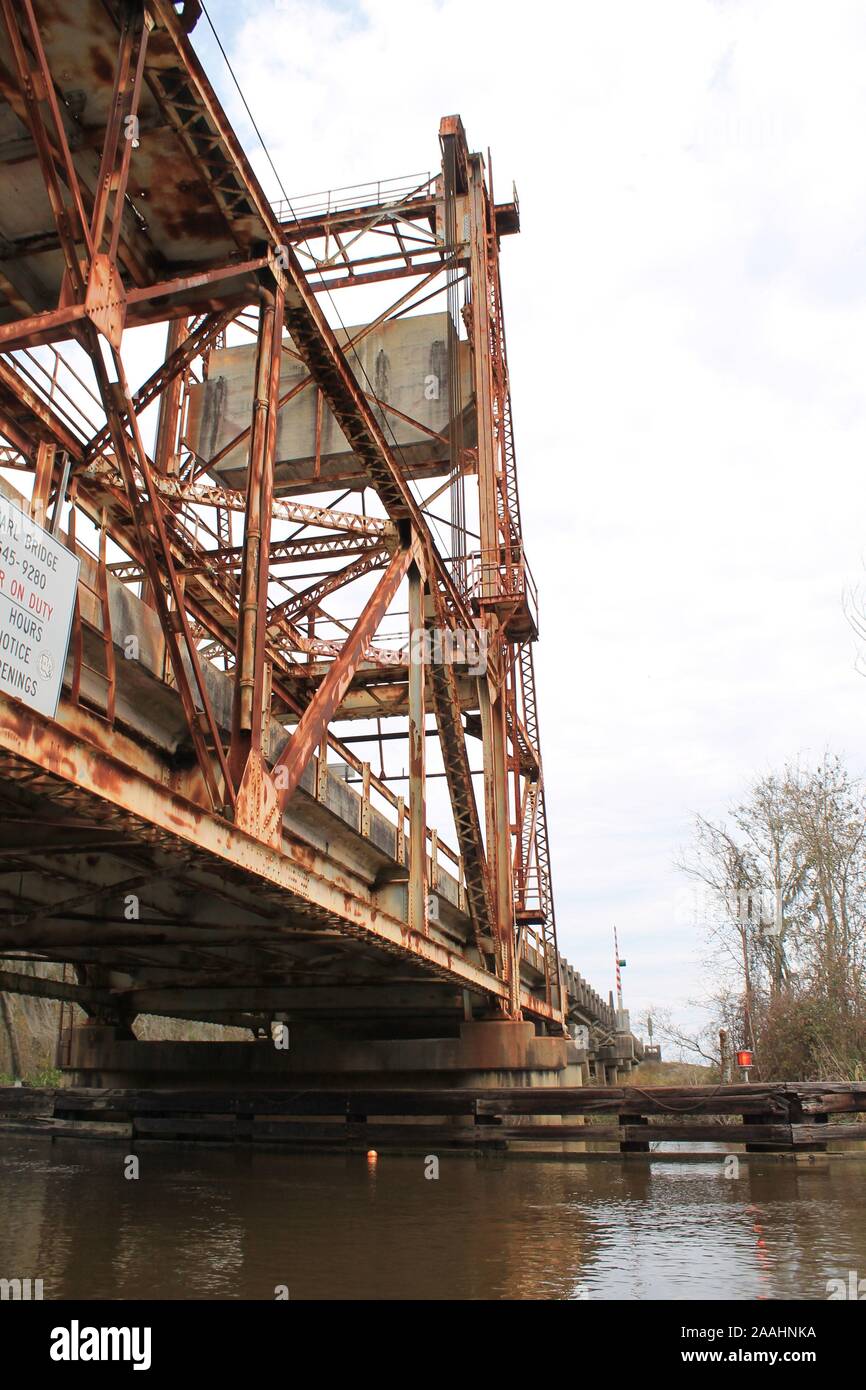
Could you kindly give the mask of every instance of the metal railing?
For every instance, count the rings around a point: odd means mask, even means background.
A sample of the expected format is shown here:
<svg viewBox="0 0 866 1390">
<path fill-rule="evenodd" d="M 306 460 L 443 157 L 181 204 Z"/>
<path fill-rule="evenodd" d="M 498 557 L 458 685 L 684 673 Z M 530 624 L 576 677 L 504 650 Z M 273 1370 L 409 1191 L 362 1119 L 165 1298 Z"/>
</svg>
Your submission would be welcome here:
<svg viewBox="0 0 866 1390">
<path fill-rule="evenodd" d="M 480 602 L 495 603 L 504 600 L 525 600 L 533 620 L 537 623 L 538 601 L 537 588 L 530 568 L 526 560 L 522 545 L 515 544 L 471 553 L 465 559 L 465 581 L 467 596 Z"/>
<path fill-rule="evenodd" d="M 353 185 L 272 201 L 271 205 L 276 216 L 281 223 L 316 217 L 325 217 L 342 211 L 400 203 L 410 197 L 419 195 L 432 182 L 433 177 L 429 171 Z"/>
<path fill-rule="evenodd" d="M 92 389 L 59 349 L 51 343 L 33 350 L 27 347 L 3 354 L 3 359 L 24 378 L 26 383 L 42 401 L 50 406 L 68 428 L 83 442 L 89 440 L 101 427 L 104 421 L 104 413 L 101 402 Z"/>
</svg>

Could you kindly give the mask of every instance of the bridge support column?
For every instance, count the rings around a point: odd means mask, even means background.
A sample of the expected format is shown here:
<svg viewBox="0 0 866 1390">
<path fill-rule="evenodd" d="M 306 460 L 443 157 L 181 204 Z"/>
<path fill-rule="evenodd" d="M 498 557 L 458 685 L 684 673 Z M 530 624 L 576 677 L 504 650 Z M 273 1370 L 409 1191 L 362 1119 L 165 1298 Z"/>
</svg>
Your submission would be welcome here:
<svg viewBox="0 0 866 1390">
<path fill-rule="evenodd" d="M 249 757 L 260 757 L 265 683 L 264 662 L 269 558 L 283 311 L 283 292 L 278 287 L 275 292 L 262 291 L 257 342 L 257 353 L 240 587 L 237 645 L 229 764 L 236 788 L 240 786 Z"/>
<path fill-rule="evenodd" d="M 409 705 L 408 732 L 410 781 L 409 786 L 410 836 L 409 849 L 409 924 L 415 930 L 427 934 L 426 785 L 426 778 L 424 610 L 423 578 L 417 563 L 413 563 L 408 571 L 409 591 L 409 666 L 408 671 Z"/>
<path fill-rule="evenodd" d="M 496 923 L 504 977 L 510 985 L 509 1010 L 513 1018 L 519 1016 L 518 995 L 518 966 L 515 949 L 514 912 L 509 841 L 510 818 L 507 771 L 504 688 L 499 686 L 496 700 L 492 698 L 490 676 L 482 676 L 478 681 L 484 755 L 484 781 L 487 854 L 491 875 Z"/>
<path fill-rule="evenodd" d="M 320 1027 L 289 1024 L 289 1049 L 276 1049 L 270 1041 L 222 1042 L 139 1041 L 123 1039 L 113 1027 L 89 1025 L 70 1029 L 64 1053 L 73 1084 L 86 1086 L 184 1088 L 216 1090 L 335 1088 L 366 1090 L 392 1088 L 424 1090 L 450 1086 L 471 1088 L 573 1086 L 582 1084 L 582 1071 L 575 1045 L 563 1036 L 537 1037 L 533 1023 L 507 1020 L 462 1022 L 454 1037 L 440 1038 L 349 1039 L 324 1036 Z"/>
</svg>

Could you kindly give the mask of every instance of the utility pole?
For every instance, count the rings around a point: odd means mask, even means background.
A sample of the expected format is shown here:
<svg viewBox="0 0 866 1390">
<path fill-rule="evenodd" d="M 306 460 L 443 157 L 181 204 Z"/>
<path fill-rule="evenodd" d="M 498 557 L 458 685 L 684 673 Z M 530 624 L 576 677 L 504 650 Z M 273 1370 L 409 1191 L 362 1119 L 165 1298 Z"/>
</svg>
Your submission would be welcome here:
<svg viewBox="0 0 866 1390">
<path fill-rule="evenodd" d="M 620 957 L 616 925 L 614 925 L 615 964 L 616 980 L 617 1018 L 617 1031 L 622 1032 L 629 1031 L 628 1023 L 623 1004 L 621 969 L 626 966 L 626 960 Z"/>
</svg>

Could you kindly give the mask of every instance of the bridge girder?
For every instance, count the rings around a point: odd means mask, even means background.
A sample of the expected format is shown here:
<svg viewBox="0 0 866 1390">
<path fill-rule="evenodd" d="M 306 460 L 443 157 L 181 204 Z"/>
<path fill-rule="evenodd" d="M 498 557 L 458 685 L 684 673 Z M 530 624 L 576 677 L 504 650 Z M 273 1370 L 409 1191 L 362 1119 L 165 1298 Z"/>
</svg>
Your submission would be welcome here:
<svg viewBox="0 0 866 1390">
<path fill-rule="evenodd" d="M 444 118 L 441 173 L 369 201 L 335 199 L 333 208 L 301 212 L 269 204 L 192 47 L 183 17 L 168 0 L 105 8 L 85 44 L 52 0 L 0 1 L 0 62 L 17 169 L 26 189 L 24 227 L 6 229 L 0 214 L 0 426 L 19 470 L 34 474 L 32 511 L 71 502 L 67 544 L 76 545 L 76 515 L 98 528 L 100 553 L 92 587 L 76 603 L 69 689 L 51 726 L 1 694 L 0 766 L 12 784 L 80 816 L 82 826 L 118 827 L 140 845 L 232 880 L 246 903 L 251 881 L 294 925 L 275 932 L 261 950 L 282 949 L 293 931 L 350 941 L 380 958 L 397 956 L 416 972 L 418 988 L 469 991 L 480 1007 L 563 1030 L 568 1010 L 555 927 L 531 659 L 525 653 L 538 630 L 521 538 L 499 273 L 499 238 L 519 229 L 517 198 L 497 205 L 481 156 L 471 153 L 459 117 Z M 89 933 L 60 903 L 43 920 L 34 904 L 5 904 L 0 890 L 0 943 L 126 978 L 109 986 L 93 983 L 95 1006 L 125 995 L 127 1008 L 195 995 L 203 1008 L 225 985 L 205 982 L 208 971 L 224 969 L 237 945 L 210 922 L 208 941 L 178 923 L 143 922 L 138 935 L 93 904 Z M 446 431 L 432 428 L 373 389 L 358 356 L 361 340 L 446 292 L 452 329 L 448 330 L 449 417 Z M 156 706 L 176 733 L 180 776 L 163 754 L 135 740 L 160 740 L 154 725 L 130 737 L 128 692 L 117 672 L 114 585 L 140 586 L 139 600 L 154 618 L 163 670 L 147 673 L 162 683 Z M 184 434 L 191 391 L 203 384 L 230 334 L 255 334 L 253 406 L 247 418 L 219 448 L 199 453 Z M 368 842 L 375 798 L 392 815 L 393 861 L 353 869 L 316 847 L 334 795 L 328 751 L 352 770 L 361 787 L 355 835 Z M 409 798 L 396 796 L 333 724 L 355 718 L 408 720 Z M 339 289 L 413 279 L 415 283 L 353 337 L 336 334 L 319 300 Z M 315 458 L 274 490 L 280 413 L 313 392 L 316 419 Z M 425 713 L 434 714 L 458 847 L 453 851 L 427 826 Z M 352 456 L 341 476 L 366 504 L 353 512 L 342 499 L 300 502 L 323 480 L 321 442 L 324 418 L 340 429 Z M 432 629 L 485 640 L 481 673 L 435 661 L 419 672 L 409 649 Z M 133 391 L 123 362 L 129 328 L 164 321 L 168 325 L 165 359 Z M 190 949 L 199 944 L 201 981 L 164 986 L 142 983 L 151 951 L 171 951 L 171 970 L 188 969 Z M 384 647 L 377 635 L 404 581 L 410 583 L 410 646 Z M 443 455 L 407 465 L 394 427 L 418 430 Z M 460 402 L 459 333 L 452 310 L 468 289 L 461 317 L 471 362 L 472 402 Z M 479 810 L 466 743 L 465 714 L 482 740 L 483 806 Z M 216 465 L 233 449 L 247 451 L 244 489 L 225 487 Z M 480 534 L 478 553 L 469 553 L 465 489 L 477 483 Z M 259 1013 L 284 997 L 262 955 Z M 454 870 L 445 919 L 430 918 L 447 857 Z M 447 556 L 432 504 L 444 492 L 454 553 Z M 92 384 L 56 350 L 68 341 L 92 367 Z M 287 358 L 302 362 L 306 376 L 286 392 L 279 377 Z M 330 611 L 336 597 L 360 594 L 360 619 Z M 421 477 L 446 479 L 426 501 L 416 494 Z M 152 446 L 145 445 L 146 410 L 160 412 Z M 298 587 L 297 565 L 327 566 Z M 363 586 L 375 569 L 385 570 L 372 595 Z M 244 1011 L 255 996 L 255 983 L 243 982 Z M 103 648 L 97 676 L 84 656 Z M 262 927 L 248 923 L 251 944 L 263 942 Z"/>
</svg>

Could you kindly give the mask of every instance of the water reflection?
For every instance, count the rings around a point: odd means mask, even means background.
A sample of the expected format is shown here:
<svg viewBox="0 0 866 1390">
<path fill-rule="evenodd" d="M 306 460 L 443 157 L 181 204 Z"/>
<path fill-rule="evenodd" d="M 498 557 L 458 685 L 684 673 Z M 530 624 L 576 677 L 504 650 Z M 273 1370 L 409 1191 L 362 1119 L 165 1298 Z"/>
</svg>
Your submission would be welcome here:
<svg viewBox="0 0 866 1390">
<path fill-rule="evenodd" d="M 860 1158 L 809 1167 L 769 1162 L 741 1163 L 735 1180 L 724 1177 L 724 1159 L 708 1164 L 499 1159 L 440 1155 L 440 1178 L 428 1181 L 423 1157 L 293 1156 L 219 1150 L 143 1149 L 139 1180 L 125 1180 L 122 1150 L 36 1140 L 3 1142 L 0 1152 L 0 1277 L 42 1277 L 47 1297 L 273 1298 L 276 1285 L 287 1284 L 292 1298 L 591 1298 L 616 1299 L 826 1298 L 826 1281 L 866 1267 L 866 1161 Z"/>
</svg>

